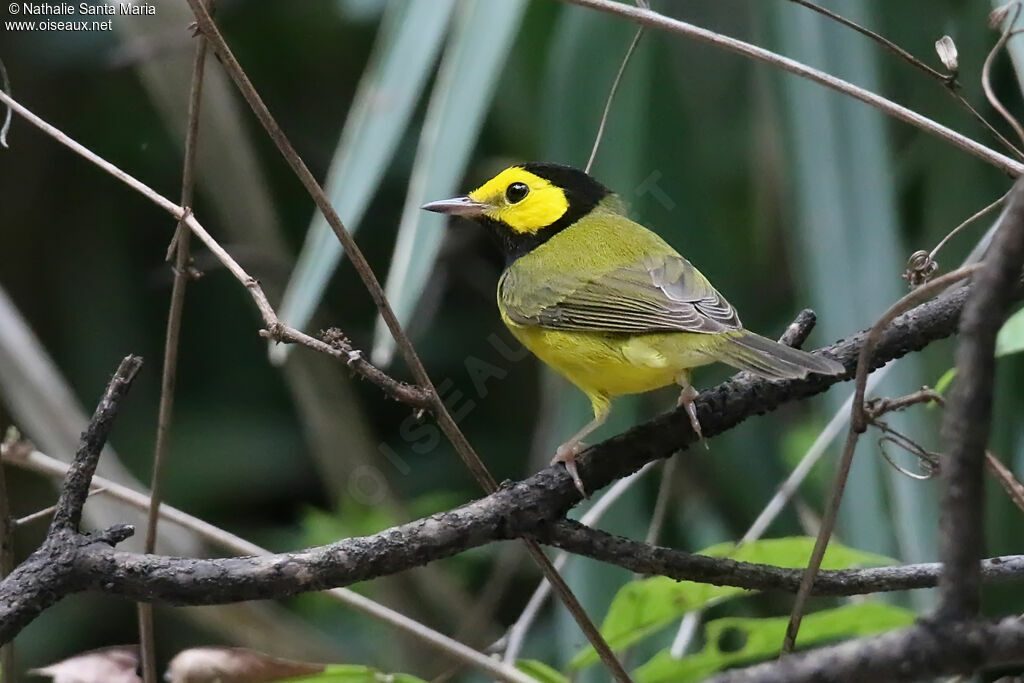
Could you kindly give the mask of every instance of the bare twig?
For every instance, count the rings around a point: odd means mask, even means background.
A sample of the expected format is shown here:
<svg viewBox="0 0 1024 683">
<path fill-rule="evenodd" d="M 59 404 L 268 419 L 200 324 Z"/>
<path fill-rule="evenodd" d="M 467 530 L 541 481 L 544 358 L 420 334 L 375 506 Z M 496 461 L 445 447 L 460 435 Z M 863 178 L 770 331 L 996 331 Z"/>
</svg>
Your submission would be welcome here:
<svg viewBox="0 0 1024 683">
<path fill-rule="evenodd" d="M 636 32 L 624 56 L 609 92 L 589 158 L 584 169 L 586 173 L 590 173 L 593 164 L 602 139 L 612 103 L 628 63 L 639 42 L 645 28 L 639 27 Z"/>
<path fill-rule="evenodd" d="M 508 630 L 503 638 L 504 642 L 503 661 L 512 665 L 518 658 L 525 639 L 532 625 L 552 590 L 551 584 L 543 578 L 534 591 L 520 615 Z M 650 462 L 632 474 L 617 481 L 594 502 L 581 518 L 581 523 L 588 525 L 596 524 L 618 499 L 628 491 L 648 471 L 656 466 L 656 462 Z M 558 555 L 554 561 L 555 566 L 559 571 L 573 558 L 567 551 Z M 500 646 L 498 642 L 493 647 Z"/>
<path fill-rule="evenodd" d="M 186 228 L 183 220 L 179 219 L 172 242 L 175 251 L 174 274 L 167 324 L 161 382 L 161 390 L 150 486 L 151 492 L 151 505 L 148 511 L 144 552 L 153 553 L 156 544 L 163 475 L 168 455 L 170 431 L 173 415 L 178 358 L 178 350 L 186 288 L 189 280 L 191 231 Z M 200 35 L 196 39 L 189 97 L 187 130 L 185 139 L 180 206 L 186 211 L 183 218 L 192 212 L 200 111 L 207 46 L 206 40 Z M 138 603 L 138 615 L 140 638 L 140 664 L 145 683 L 157 683 L 154 622 L 151 603 Z"/>
<path fill-rule="evenodd" d="M 19 527 L 47 518 L 54 514 L 57 508 L 57 504 L 54 504 L 18 519 L 14 521 L 14 527 Z M 104 486 L 98 486 L 90 489 L 88 496 L 91 497 L 107 490 Z"/>
<path fill-rule="evenodd" d="M 431 409 L 440 427 L 450 441 L 466 467 L 485 491 L 489 493 L 496 489 L 497 483 L 456 423 L 436 389 L 412 344 L 396 317 L 375 274 L 323 191 L 270 112 L 233 54 L 201 0 L 187 0 L 197 19 L 198 27 L 210 42 L 221 63 L 285 159 L 316 204 L 341 243 L 394 339 L 399 350 L 418 384 L 425 388 L 431 396 Z M 620 682 L 629 681 L 629 677 L 573 593 L 537 544 L 525 540 L 528 552 L 545 574 L 589 641 L 593 644 L 602 661 Z"/>
<path fill-rule="evenodd" d="M 872 367 L 871 359 L 882 333 L 899 315 L 973 273 L 979 266 L 974 264 L 946 274 L 922 286 L 906 295 L 886 311 L 869 331 L 864 343 L 859 350 L 855 380 L 856 386 L 851 408 L 850 426 L 816 541 L 801 587 L 795 598 L 782 650 L 785 653 L 792 652 L 811 586 L 819 569 L 835 524 L 858 439 L 867 427 L 864 409 L 864 397 L 868 374 Z"/>
<path fill-rule="evenodd" d="M 121 363 L 108 385 L 88 425 L 82 435 L 81 444 L 69 469 L 50 528 L 52 534 L 60 530 L 77 531 L 81 520 L 82 509 L 89 493 L 92 478 L 103 446 L 108 438 L 122 401 L 142 365 L 142 359 L 136 356 L 127 356 Z"/>
<path fill-rule="evenodd" d="M 932 68 L 903 48 L 883 36 L 860 25 L 823 7 L 812 3 L 807 0 L 788 0 L 823 15 L 875 41 L 913 66 L 939 81 L 954 87 L 956 86 L 955 74 L 944 74 Z"/>
<path fill-rule="evenodd" d="M 877 33 L 866 28 L 827 9 L 804 0 L 789 0 L 819 13 L 870 38 L 906 61 L 935 79 L 944 86 L 949 93 L 980 123 L 1002 144 L 1019 158 L 1024 157 L 1024 153 L 1003 136 L 961 93 L 955 68 L 949 74 L 944 74 L 934 69 L 898 45 Z"/>
<path fill-rule="evenodd" d="M 973 214 L 944 236 L 934 248 L 929 252 L 922 250 L 913 253 L 908 260 L 907 269 L 902 276 L 912 288 L 919 286 L 929 280 L 939 266 L 935 259 L 939 251 L 945 246 L 947 242 L 964 229 L 1002 204 L 1007 198 L 1012 190 L 1008 190 L 1006 193 L 993 202 Z"/>
<path fill-rule="evenodd" d="M 573 553 L 618 566 L 642 575 L 665 576 L 674 579 L 740 587 L 753 590 L 766 590 L 793 593 L 799 589 L 803 570 L 742 562 L 702 555 L 624 538 L 569 520 L 565 520 L 541 529 L 537 535 L 543 542 Z M 930 563 L 861 569 L 820 571 L 812 585 L 812 594 L 822 596 L 843 596 L 928 588 L 938 585 L 942 571 L 942 564 Z M 983 563 L 983 575 L 986 582 L 1015 582 L 1024 580 L 1024 555 L 988 558 Z"/>
<path fill-rule="evenodd" d="M 985 456 L 986 466 L 999 483 L 1015 505 L 1022 511 L 1024 511 L 1024 485 L 1014 475 L 1011 470 L 1004 465 L 991 451 L 986 451 Z"/>
<path fill-rule="evenodd" d="M 7 135 L 8 135 L 12 119 L 12 109 L 8 106 L 5 110 L 3 123 L 0 127 L 0 146 L 8 148 Z M 6 94 L 10 95 L 11 91 L 10 83 L 6 68 L 2 59 L 0 59 L 0 87 Z"/>
<path fill-rule="evenodd" d="M 262 288 L 206 230 L 192 214 L 135 178 L 89 150 L 37 116 L 1 91 L 0 99 L 17 113 L 51 137 L 121 181 L 185 224 L 241 284 L 246 288 L 260 313 L 266 327 L 265 336 L 287 342 L 298 343 L 341 360 L 351 369 L 376 385 L 393 398 L 415 407 L 429 407 L 433 404 L 430 394 L 423 389 L 394 380 L 365 361 L 342 349 L 333 349 L 330 345 L 280 323 Z"/>
<path fill-rule="evenodd" d="M 942 503 L 940 555 L 944 565 L 938 618 L 966 619 L 976 616 L 980 602 L 978 563 L 984 548 L 983 507 L 983 466 L 990 426 L 994 369 L 994 352 L 996 335 L 1006 316 L 1013 297 L 1011 288 L 1019 280 L 1024 260 L 1024 183 L 1017 182 L 989 253 L 975 277 L 975 285 L 965 304 L 960 326 L 956 356 L 959 381 L 954 385 L 944 417 L 942 433 L 948 446 L 948 454 L 943 470 L 946 488 Z"/>
<path fill-rule="evenodd" d="M 991 86 L 990 77 L 991 67 L 996 55 L 1002 50 L 1011 35 L 1013 27 L 1021 11 L 1021 4 L 1018 0 L 1012 3 L 1012 15 L 1007 21 L 999 39 L 990 51 L 983 65 L 981 79 L 982 84 L 985 95 L 991 105 L 1013 129 L 1020 141 L 1024 143 L 1024 129 L 1014 116 L 1010 113 L 998 98 Z"/>
<path fill-rule="evenodd" d="M 1024 170 L 1023 164 L 899 104 L 836 77 L 755 45 L 648 10 L 609 0 L 560 0 L 565 3 L 578 5 L 627 18 L 637 23 L 691 38 L 764 63 L 815 82 L 859 100 L 889 115 L 943 139 L 964 151 L 1014 176 L 1021 175 Z"/>
</svg>

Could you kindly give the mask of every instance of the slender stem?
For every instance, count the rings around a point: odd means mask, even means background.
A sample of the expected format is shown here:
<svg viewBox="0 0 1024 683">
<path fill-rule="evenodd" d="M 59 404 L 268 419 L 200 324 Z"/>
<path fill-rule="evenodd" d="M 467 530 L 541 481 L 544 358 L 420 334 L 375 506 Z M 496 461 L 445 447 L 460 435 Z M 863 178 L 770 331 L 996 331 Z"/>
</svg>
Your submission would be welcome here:
<svg viewBox="0 0 1024 683">
<path fill-rule="evenodd" d="M 545 602 L 551 593 L 551 585 L 546 579 L 542 579 L 528 601 L 520 615 L 509 629 L 505 637 L 506 643 L 502 660 L 510 664 L 514 663 L 518 658 L 527 635 Z M 586 525 L 596 524 L 618 499 L 624 494 L 648 471 L 656 466 L 656 462 L 650 462 L 636 472 L 615 482 L 581 517 L 580 522 Z M 554 561 L 555 568 L 561 570 L 573 557 L 567 552 L 561 552 Z"/>
<path fill-rule="evenodd" d="M 994 351 L 997 334 L 1005 319 L 1012 299 L 1011 291 L 1024 266 L 1024 182 L 1017 182 L 988 255 L 975 278 L 975 285 L 965 303 L 960 322 L 956 359 L 958 379 L 950 395 L 941 431 L 949 450 L 941 472 L 945 483 L 940 522 L 940 556 L 944 566 L 940 589 L 940 603 L 936 618 L 967 619 L 976 617 L 980 606 L 980 561 L 984 548 L 984 506 L 983 467 L 991 423 L 995 366 Z"/>
<path fill-rule="evenodd" d="M 585 167 L 585 172 L 590 173 L 593 164 L 602 139 L 612 103 L 628 63 L 637 46 L 645 29 L 641 26 L 636 32 L 628 48 L 617 72 L 606 100 L 602 115 L 589 158 Z"/>
<path fill-rule="evenodd" d="M 429 391 L 433 399 L 431 408 L 439 425 L 468 469 L 486 493 L 496 491 L 497 483 L 456 423 L 433 384 L 410 340 L 397 319 L 375 274 L 331 204 L 325 193 L 278 124 L 236 59 L 201 0 L 187 0 L 197 19 L 198 25 L 219 57 L 221 63 L 283 156 L 315 202 L 341 243 L 394 339 L 397 346 L 417 383 Z M 587 638 L 592 644 L 618 682 L 630 681 L 629 677 L 594 624 L 562 578 L 537 544 L 530 540 L 523 540 L 528 551 L 548 578 Z"/>
<path fill-rule="evenodd" d="M 143 552 L 152 553 L 156 545 L 163 477 L 169 450 L 169 436 L 173 415 L 179 343 L 186 289 L 189 279 L 191 231 L 186 228 L 183 220 L 179 219 L 174 238 L 175 251 L 174 274 L 167 323 L 161 383 L 161 390 L 150 486 L 151 492 L 151 504 L 147 514 L 147 525 Z M 192 70 L 185 143 L 180 206 L 190 213 L 193 200 L 200 113 L 207 48 L 206 39 L 197 35 Z M 140 602 L 137 607 L 140 636 L 141 669 L 145 683 L 157 683 L 157 676 L 153 608 L 150 603 Z"/>
<path fill-rule="evenodd" d="M 266 328 L 265 335 L 282 341 L 298 343 L 341 360 L 351 369 L 376 385 L 393 398 L 415 407 L 430 408 L 434 399 L 422 388 L 398 382 L 361 358 L 362 354 L 338 338 L 330 343 L 315 339 L 299 331 L 281 324 L 257 280 L 248 274 L 206 230 L 192 214 L 124 171 L 94 153 L 39 117 L 1 91 L 0 101 L 55 140 L 110 174 L 184 223 L 225 268 L 247 289 L 261 315 Z"/>
<path fill-rule="evenodd" d="M 8 148 L 7 137 L 12 119 L 12 111 L 10 107 L 6 107 L 4 115 L 3 123 L 0 127 L 0 146 Z M 6 94 L 10 95 L 11 89 L 7 71 L 2 59 L 0 59 L 0 87 Z"/>
<path fill-rule="evenodd" d="M 999 39 L 989 52 L 983 64 L 981 80 L 985 95 L 991 105 L 1013 129 L 1019 141 L 1024 142 L 1024 129 L 1017 120 L 1007 109 L 998 98 L 991 86 L 990 75 L 992 65 L 996 56 L 1006 44 L 1012 32 L 1012 28 L 1021 12 L 1021 4 L 1018 0 L 1014 5 L 1012 17 L 1008 19 Z"/>
<path fill-rule="evenodd" d="M 856 372 L 856 386 L 851 408 L 850 425 L 844 447 L 813 551 L 794 601 L 782 649 L 783 654 L 792 652 L 810 591 L 818 572 L 834 528 L 859 436 L 866 430 L 867 424 L 864 408 L 864 399 L 868 374 L 871 368 L 871 358 L 883 332 L 895 318 L 955 283 L 969 276 L 979 268 L 979 264 L 972 264 L 948 273 L 919 287 L 902 298 L 887 310 L 871 328 L 860 350 Z"/>
<path fill-rule="evenodd" d="M 1016 177 L 1024 173 L 1024 164 L 975 141 L 916 112 L 879 95 L 831 75 L 755 45 L 648 10 L 609 0 L 559 0 L 562 2 L 586 7 L 627 18 L 637 23 L 691 38 L 761 62 L 815 82 L 859 100 L 889 115 L 943 139 L 964 151 Z"/>
<path fill-rule="evenodd" d="M 944 74 L 934 69 L 898 45 L 883 36 L 825 8 L 805 0 L 788 0 L 827 17 L 870 38 L 906 61 L 913 66 L 944 83 L 951 83 L 955 76 L 951 74 Z"/>
</svg>

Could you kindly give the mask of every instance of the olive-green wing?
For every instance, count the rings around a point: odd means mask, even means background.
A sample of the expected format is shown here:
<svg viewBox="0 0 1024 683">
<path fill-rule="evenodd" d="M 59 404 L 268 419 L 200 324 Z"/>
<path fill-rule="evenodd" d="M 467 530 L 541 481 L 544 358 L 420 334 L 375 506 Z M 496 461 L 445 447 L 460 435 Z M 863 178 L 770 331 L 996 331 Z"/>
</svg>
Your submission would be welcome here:
<svg viewBox="0 0 1024 683">
<path fill-rule="evenodd" d="M 541 282 L 527 282 L 514 266 L 507 271 L 499 284 L 499 295 L 505 314 L 515 323 L 562 330 L 633 333 L 680 331 L 711 334 L 740 329 L 742 325 L 735 310 L 688 261 L 675 254 L 645 256 L 636 263 L 599 273 L 582 271 L 557 273 Z"/>
</svg>

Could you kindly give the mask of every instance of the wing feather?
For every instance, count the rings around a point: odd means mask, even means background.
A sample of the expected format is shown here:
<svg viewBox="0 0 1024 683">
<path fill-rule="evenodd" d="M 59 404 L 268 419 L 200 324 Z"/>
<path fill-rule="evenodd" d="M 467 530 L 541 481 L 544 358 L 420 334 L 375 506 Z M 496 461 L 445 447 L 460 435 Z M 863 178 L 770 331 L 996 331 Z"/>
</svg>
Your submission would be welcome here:
<svg viewBox="0 0 1024 683">
<path fill-rule="evenodd" d="M 508 269 L 499 284 L 499 296 L 506 314 L 516 323 L 562 330 L 633 333 L 680 331 L 712 334 L 741 329 L 742 325 L 735 310 L 688 261 L 676 254 L 646 255 L 639 262 L 600 273 L 562 272 L 539 283 L 527 283 L 514 266 Z"/>
</svg>

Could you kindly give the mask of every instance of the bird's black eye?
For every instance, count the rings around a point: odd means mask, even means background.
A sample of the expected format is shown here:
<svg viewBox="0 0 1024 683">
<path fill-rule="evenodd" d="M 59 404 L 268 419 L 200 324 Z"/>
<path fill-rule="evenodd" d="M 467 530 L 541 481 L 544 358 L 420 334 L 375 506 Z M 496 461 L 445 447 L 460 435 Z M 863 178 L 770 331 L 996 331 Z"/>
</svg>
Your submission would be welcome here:
<svg viewBox="0 0 1024 683">
<path fill-rule="evenodd" d="M 514 204 L 526 197 L 530 190 L 529 186 L 521 182 L 515 182 L 508 186 L 506 193 L 506 197 L 509 202 Z"/>
</svg>

